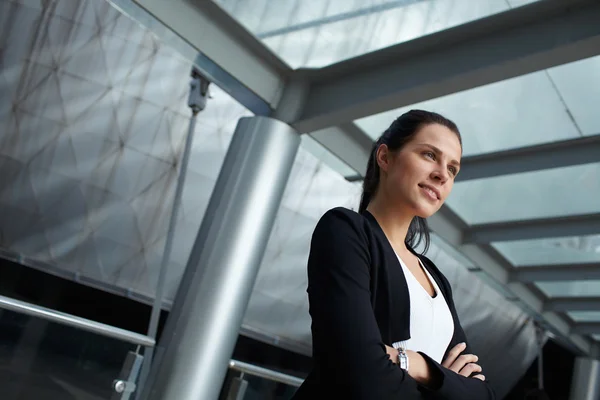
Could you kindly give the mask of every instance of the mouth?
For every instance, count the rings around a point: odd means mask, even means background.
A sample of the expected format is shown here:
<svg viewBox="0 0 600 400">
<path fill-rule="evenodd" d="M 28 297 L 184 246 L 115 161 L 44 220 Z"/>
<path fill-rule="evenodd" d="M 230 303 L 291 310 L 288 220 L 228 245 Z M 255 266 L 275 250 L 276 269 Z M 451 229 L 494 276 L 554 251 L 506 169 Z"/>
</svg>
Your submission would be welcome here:
<svg viewBox="0 0 600 400">
<path fill-rule="evenodd" d="M 439 190 L 431 186 L 423 184 L 419 184 L 418 186 L 423 189 L 423 190 L 432 200 L 436 200 L 437 201 L 441 199 L 441 196 Z"/>
</svg>

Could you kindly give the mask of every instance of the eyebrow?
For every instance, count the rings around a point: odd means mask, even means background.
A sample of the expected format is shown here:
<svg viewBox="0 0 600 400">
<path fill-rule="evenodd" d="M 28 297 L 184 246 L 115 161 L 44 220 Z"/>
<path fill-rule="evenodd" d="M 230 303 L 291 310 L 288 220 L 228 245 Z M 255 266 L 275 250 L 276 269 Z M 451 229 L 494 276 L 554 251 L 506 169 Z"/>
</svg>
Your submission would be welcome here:
<svg viewBox="0 0 600 400">
<path fill-rule="evenodd" d="M 419 145 L 431 148 L 435 152 L 439 154 L 443 154 L 443 152 L 437 147 L 433 145 L 425 143 L 422 143 Z M 450 161 L 450 164 L 453 164 L 459 167 L 459 169 L 461 165 L 459 161 L 453 159 L 453 160 Z"/>
</svg>

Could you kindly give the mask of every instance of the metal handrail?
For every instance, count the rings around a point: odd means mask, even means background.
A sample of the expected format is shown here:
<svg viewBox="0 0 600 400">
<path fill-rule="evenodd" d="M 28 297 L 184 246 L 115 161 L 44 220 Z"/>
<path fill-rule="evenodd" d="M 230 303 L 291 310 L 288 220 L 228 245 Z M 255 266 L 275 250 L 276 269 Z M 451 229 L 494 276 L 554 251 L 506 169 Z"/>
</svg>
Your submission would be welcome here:
<svg viewBox="0 0 600 400">
<path fill-rule="evenodd" d="M 156 343 L 153 338 L 140 334 L 95 321 L 79 317 L 5 296 L 0 295 L 0 308 L 44 319 L 53 322 L 91 332 L 104 336 L 113 338 L 141 346 L 155 347 Z M 235 360 L 229 361 L 229 368 L 250 375 L 259 377 L 281 383 L 294 387 L 298 387 L 302 384 L 303 380 L 299 378 L 250 364 Z"/>
<path fill-rule="evenodd" d="M 235 360 L 230 360 L 229 367 L 234 370 L 250 375 L 255 376 L 284 384 L 295 387 L 300 387 L 304 380 L 293 376 L 292 376 L 250 364 Z"/>
<path fill-rule="evenodd" d="M 0 295 L 0 308 L 45 319 L 50 321 L 84 330 L 108 337 L 117 339 L 137 345 L 152 347 L 156 344 L 155 339 L 147 336 L 91 320 L 64 313 L 51 309 L 39 306 L 5 296 Z"/>
</svg>

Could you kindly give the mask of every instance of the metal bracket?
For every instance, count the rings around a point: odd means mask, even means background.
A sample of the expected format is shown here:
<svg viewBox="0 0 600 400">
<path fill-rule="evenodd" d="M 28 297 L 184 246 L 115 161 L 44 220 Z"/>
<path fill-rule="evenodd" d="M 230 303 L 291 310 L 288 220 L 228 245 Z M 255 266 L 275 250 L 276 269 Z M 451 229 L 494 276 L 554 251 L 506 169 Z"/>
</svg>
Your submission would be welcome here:
<svg viewBox="0 0 600 400">
<path fill-rule="evenodd" d="M 137 388 L 136 382 L 142 363 L 144 357 L 140 354 L 130 351 L 127 355 L 124 363 L 118 378 L 113 381 L 113 393 L 110 400 L 129 400 L 131 395 Z"/>
<path fill-rule="evenodd" d="M 209 90 L 210 81 L 203 76 L 197 69 L 198 68 L 193 68 L 191 74 L 192 79 L 190 83 L 190 91 L 188 97 L 188 105 L 192 110 L 195 115 L 201 111 L 206 107 L 207 99 L 210 97 Z"/>
<path fill-rule="evenodd" d="M 248 386 L 248 382 L 244 378 L 243 372 L 240 377 L 234 377 L 231 382 L 229 390 L 227 394 L 227 400 L 243 400 Z"/>
<path fill-rule="evenodd" d="M 134 392 L 136 388 L 136 384 L 131 382 L 127 382 L 122 380 L 115 380 L 113 383 L 114 391 L 118 393 L 129 393 Z"/>
</svg>

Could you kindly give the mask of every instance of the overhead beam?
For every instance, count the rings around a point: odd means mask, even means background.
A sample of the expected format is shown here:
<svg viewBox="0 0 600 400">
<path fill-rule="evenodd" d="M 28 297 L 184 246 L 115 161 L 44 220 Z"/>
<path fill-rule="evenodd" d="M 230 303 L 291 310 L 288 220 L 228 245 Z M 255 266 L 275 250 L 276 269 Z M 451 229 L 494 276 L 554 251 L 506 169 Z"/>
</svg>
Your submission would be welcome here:
<svg viewBox="0 0 600 400">
<path fill-rule="evenodd" d="M 547 266 L 524 266 L 516 268 L 510 272 L 510 278 L 511 282 L 524 282 L 564 281 L 585 280 L 589 279 L 596 280 L 600 280 L 600 262 L 598 263 L 567 264 Z"/>
<path fill-rule="evenodd" d="M 583 137 L 550 143 L 507 150 L 479 155 L 464 157 L 461 161 L 461 171 L 455 181 L 463 181 L 486 178 L 557 168 L 600 162 L 600 134 Z M 363 154 L 369 154 L 373 140 L 360 142 Z M 358 175 L 351 178 L 355 180 L 361 180 L 364 175 Z M 351 131 L 356 132 L 360 129 L 355 123 Z M 324 129 L 317 132 L 324 134 L 332 131 Z M 363 132 L 359 135 L 368 138 L 367 134 Z"/>
<path fill-rule="evenodd" d="M 513 295 L 510 299 L 519 298 L 517 304 L 532 317 L 546 325 L 548 329 L 565 339 L 569 344 L 588 355 L 592 349 L 591 341 L 579 335 L 571 333 L 571 325 L 560 315 L 552 311 L 545 310 L 543 300 L 529 289 L 526 284 L 519 282 L 511 282 L 509 271 L 512 266 L 502 255 L 489 245 L 465 244 L 463 240 L 463 233 L 467 226 L 448 206 L 442 206 L 441 210 L 427 219 L 431 230 L 441 237 L 444 241 L 459 251 L 468 258 L 484 273 L 492 280 L 505 289 L 501 294 L 508 293 Z"/>
<path fill-rule="evenodd" d="M 293 71 L 290 67 L 281 60 L 214 1 L 194 0 L 133 0 L 175 33 L 185 40 L 201 53 L 201 59 L 206 62 L 205 71 L 209 76 L 214 68 L 225 71 L 267 103 L 271 109 L 276 108 L 286 84 Z"/>
<path fill-rule="evenodd" d="M 310 136 L 356 171 L 361 177 L 365 174 L 368 161 L 373 144 L 373 140 L 369 137 L 355 124 L 351 122 L 309 133 Z"/>
<path fill-rule="evenodd" d="M 594 56 L 600 53 L 600 4 L 595 0 L 546 0 L 537 2 L 430 35 L 341 62 L 319 70 L 304 70 L 304 74 L 311 82 L 310 92 L 304 110 L 296 124 L 303 131 L 312 131 L 457 92 Z"/>
<path fill-rule="evenodd" d="M 476 243 L 480 244 L 496 242 L 559 237 L 582 236 L 589 235 L 600 234 L 600 213 L 595 214 L 591 214 L 561 217 L 514 221 L 475 225 L 466 229 L 464 233 L 464 243 Z"/>
<path fill-rule="evenodd" d="M 600 310 L 600 297 L 554 297 L 545 301 L 544 310 L 548 311 L 557 312 L 580 311 Z"/>
<path fill-rule="evenodd" d="M 462 181 L 494 177 L 504 175 L 515 174 L 534 171 L 600 162 L 600 134 L 597 135 L 514 149 L 473 156 L 464 157 L 461 161 L 461 171 L 458 175 L 456 181 Z"/>
<path fill-rule="evenodd" d="M 600 334 L 600 322 L 586 322 L 584 323 L 578 323 L 574 325 L 572 329 L 572 333 L 581 335 L 585 335 Z"/>
<path fill-rule="evenodd" d="M 379 13 L 402 7 L 406 7 L 414 3 L 421 2 L 425 0 L 392 0 L 379 4 L 375 4 L 349 11 L 323 17 L 271 30 L 258 33 L 255 35 L 261 39 L 265 39 L 309 29 L 313 28 L 322 27 L 326 25 Z"/>
</svg>

